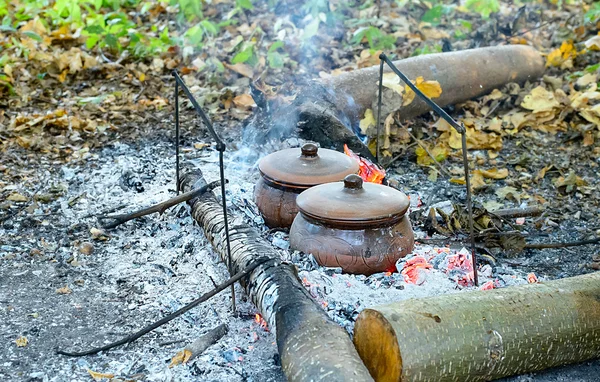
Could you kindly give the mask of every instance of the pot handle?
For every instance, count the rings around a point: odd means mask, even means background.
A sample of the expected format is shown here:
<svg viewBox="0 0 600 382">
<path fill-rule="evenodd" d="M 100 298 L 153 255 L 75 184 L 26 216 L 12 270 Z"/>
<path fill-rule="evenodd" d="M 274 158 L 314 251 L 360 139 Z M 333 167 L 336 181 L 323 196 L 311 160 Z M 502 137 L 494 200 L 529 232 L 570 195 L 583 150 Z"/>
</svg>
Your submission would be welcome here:
<svg viewBox="0 0 600 382">
<path fill-rule="evenodd" d="M 351 175 L 347 175 L 344 179 L 344 188 L 347 189 L 357 190 L 358 189 L 362 189 L 363 184 L 363 180 L 359 175 L 353 174 L 349 174 Z"/>
<path fill-rule="evenodd" d="M 301 148 L 301 156 L 309 158 L 307 157 L 313 158 L 318 156 L 318 148 L 316 144 L 312 143 L 305 143 Z"/>
</svg>

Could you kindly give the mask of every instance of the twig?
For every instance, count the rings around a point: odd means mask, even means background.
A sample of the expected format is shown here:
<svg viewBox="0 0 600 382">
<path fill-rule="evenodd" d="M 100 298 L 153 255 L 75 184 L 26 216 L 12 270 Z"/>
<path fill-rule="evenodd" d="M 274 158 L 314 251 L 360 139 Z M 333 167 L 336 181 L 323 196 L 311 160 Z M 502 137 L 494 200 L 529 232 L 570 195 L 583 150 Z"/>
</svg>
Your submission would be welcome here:
<svg viewBox="0 0 600 382">
<path fill-rule="evenodd" d="M 89 218 L 95 216 L 103 216 L 112 213 L 116 211 L 124 208 L 127 207 L 127 204 L 121 204 L 115 207 L 112 207 L 100 213 L 92 213 L 84 216 L 80 218 L 83 219 Z"/>
<path fill-rule="evenodd" d="M 189 357 L 188 362 L 192 360 L 203 353 L 207 349 L 218 341 L 225 335 L 228 333 L 228 327 L 226 324 L 222 324 L 206 333 L 192 343 L 186 346 L 185 349 L 191 352 L 191 356 Z"/>
<path fill-rule="evenodd" d="M 591 239 L 572 242 L 556 243 L 543 243 L 537 244 L 531 243 L 525 244 L 524 249 L 540 249 L 561 248 L 586 245 L 591 244 L 595 244 L 600 243 L 600 237 L 596 237 L 598 238 Z"/>
<path fill-rule="evenodd" d="M 108 229 L 117 227 L 117 226 L 133 219 L 148 215 L 157 212 L 161 215 L 167 209 L 178 204 L 192 199 L 212 190 L 220 185 L 220 181 L 215 181 L 202 187 L 177 196 L 160 203 L 128 214 L 108 215 L 101 215 L 97 217 L 103 228 Z M 103 220 L 114 220 L 109 223 L 102 223 Z"/>
<path fill-rule="evenodd" d="M 144 335 L 167 323 L 192 309 L 201 303 L 206 301 L 229 287 L 249 274 L 260 265 L 272 259 L 270 258 L 262 258 L 247 267 L 211 291 L 203 295 L 199 298 L 173 313 L 133 334 L 122 339 L 104 346 L 81 352 L 69 352 L 57 349 L 56 353 L 61 355 L 77 357 L 95 354 L 111 349 L 115 347 L 133 342 Z"/>
<path fill-rule="evenodd" d="M 187 340 L 185 339 L 179 339 L 175 340 L 167 341 L 160 343 L 159 342 L 159 346 L 166 346 L 179 343 L 184 342 Z"/>
<path fill-rule="evenodd" d="M 412 134 L 408 128 L 406 128 L 406 130 L 411 137 L 420 147 L 424 149 L 429 156 L 434 162 L 439 169 L 441 173 L 442 173 L 447 177 L 452 179 L 452 175 L 443 166 L 429 151 L 423 143 L 413 134 Z"/>
<path fill-rule="evenodd" d="M 495 215 L 502 218 L 511 218 L 526 217 L 539 216 L 545 211 L 539 207 L 535 206 L 533 207 L 520 208 L 510 209 L 503 209 L 489 212 L 490 214 Z"/>
</svg>

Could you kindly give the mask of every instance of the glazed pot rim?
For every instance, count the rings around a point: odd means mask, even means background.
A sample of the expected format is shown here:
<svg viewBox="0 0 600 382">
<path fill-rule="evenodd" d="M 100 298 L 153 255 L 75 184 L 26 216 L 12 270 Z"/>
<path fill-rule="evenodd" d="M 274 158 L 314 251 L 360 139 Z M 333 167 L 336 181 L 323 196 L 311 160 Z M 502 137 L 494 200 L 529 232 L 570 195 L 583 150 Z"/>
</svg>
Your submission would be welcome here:
<svg viewBox="0 0 600 382">
<path fill-rule="evenodd" d="M 282 181 L 279 181 L 267 175 L 259 169 L 259 173 L 267 185 L 279 189 L 283 191 L 290 191 L 298 194 L 314 186 L 319 184 L 306 185 L 308 184 L 300 184 L 290 183 Z"/>
<path fill-rule="evenodd" d="M 319 225 L 323 225 L 333 229 L 350 230 L 358 230 L 378 228 L 384 228 L 392 226 L 400 222 L 406 215 L 405 213 L 376 218 L 366 219 L 330 219 L 308 213 L 300 209 L 299 212 L 302 216 L 302 217 L 311 222 Z"/>
</svg>

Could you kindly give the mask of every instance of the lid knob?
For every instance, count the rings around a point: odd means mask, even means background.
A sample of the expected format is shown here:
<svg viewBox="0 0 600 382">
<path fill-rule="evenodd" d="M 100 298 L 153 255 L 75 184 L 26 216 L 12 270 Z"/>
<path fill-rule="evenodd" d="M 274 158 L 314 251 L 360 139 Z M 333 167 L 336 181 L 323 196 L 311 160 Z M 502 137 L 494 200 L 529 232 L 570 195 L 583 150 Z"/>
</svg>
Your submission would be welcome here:
<svg viewBox="0 0 600 382">
<path fill-rule="evenodd" d="M 354 174 L 349 174 L 351 175 L 347 175 L 344 179 L 344 188 L 349 189 L 362 189 L 363 182 L 362 178 L 358 175 Z"/>
<path fill-rule="evenodd" d="M 314 157 L 318 156 L 318 148 L 316 144 L 312 143 L 305 143 L 301 148 L 301 155 L 304 157 Z"/>
</svg>

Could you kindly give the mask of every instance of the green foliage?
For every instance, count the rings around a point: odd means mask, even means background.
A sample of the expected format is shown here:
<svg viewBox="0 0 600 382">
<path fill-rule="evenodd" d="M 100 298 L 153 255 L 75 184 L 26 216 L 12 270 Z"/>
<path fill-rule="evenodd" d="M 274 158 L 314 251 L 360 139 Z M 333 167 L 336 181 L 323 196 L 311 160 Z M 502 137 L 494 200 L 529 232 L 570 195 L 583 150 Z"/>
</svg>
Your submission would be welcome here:
<svg viewBox="0 0 600 382">
<path fill-rule="evenodd" d="M 252 3 L 251 0 L 236 0 L 236 6 L 242 9 L 251 10 L 254 8 Z"/>
<path fill-rule="evenodd" d="M 172 0 L 171 4 L 175 3 L 179 4 L 180 12 L 187 22 L 191 22 L 197 19 L 201 19 L 203 16 L 202 0 Z"/>
<path fill-rule="evenodd" d="M 415 49 L 415 51 L 410 55 L 412 56 L 427 55 L 427 54 L 438 53 L 442 52 L 442 46 L 438 44 L 436 44 L 432 46 L 426 45 L 420 48 Z"/>
<path fill-rule="evenodd" d="M 584 14 L 584 19 L 585 23 L 596 23 L 599 19 L 600 21 L 600 2 L 596 2 L 591 5 L 591 6 L 589 10 Z"/>
<path fill-rule="evenodd" d="M 382 32 L 378 28 L 371 26 L 357 29 L 354 33 L 351 42 L 355 44 L 359 44 L 362 43 L 363 39 L 366 39 L 372 51 L 378 50 L 389 49 L 393 48 L 394 44 L 396 40 L 394 36 L 390 36 Z"/>
<path fill-rule="evenodd" d="M 473 12 L 479 13 L 483 19 L 488 19 L 491 13 L 499 11 L 500 8 L 498 0 L 466 0 L 465 4 L 464 4 L 467 9 Z"/>
<path fill-rule="evenodd" d="M 284 65 L 284 61 L 288 54 L 278 52 L 278 49 L 283 49 L 284 45 L 283 41 L 275 41 L 270 47 L 267 53 L 267 59 L 268 63 L 271 68 L 282 68 Z"/>
<path fill-rule="evenodd" d="M 232 64 L 243 63 L 247 63 L 252 66 L 256 63 L 257 59 L 254 50 L 254 44 L 246 42 L 240 45 L 241 46 L 237 53 L 232 60 Z"/>
<path fill-rule="evenodd" d="M 440 24 L 443 15 L 447 15 L 453 12 L 455 7 L 456 6 L 452 5 L 439 4 L 434 6 L 430 9 L 422 16 L 421 21 L 431 23 L 429 24 L 436 25 Z"/>
</svg>

